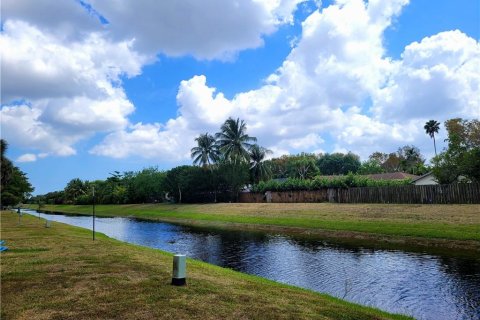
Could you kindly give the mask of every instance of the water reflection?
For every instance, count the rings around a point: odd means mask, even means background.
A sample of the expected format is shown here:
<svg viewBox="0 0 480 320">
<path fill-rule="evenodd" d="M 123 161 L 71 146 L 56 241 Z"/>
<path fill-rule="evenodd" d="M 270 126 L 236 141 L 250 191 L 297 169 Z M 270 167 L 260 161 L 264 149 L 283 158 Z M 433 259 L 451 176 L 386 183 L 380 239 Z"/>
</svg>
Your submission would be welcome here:
<svg viewBox="0 0 480 320">
<path fill-rule="evenodd" d="M 420 319 L 480 319 L 480 257 L 471 257 L 410 252 L 398 250 L 386 250 L 347 246 L 319 239 L 300 239 L 287 236 L 253 232 L 227 231 L 188 227 L 164 223 L 144 221 L 122 218 L 96 218 L 96 230 L 119 240 L 160 249 L 175 253 L 183 253 L 206 262 L 325 293 L 365 305 L 374 306 L 390 312 L 408 314 Z M 90 217 L 78 216 L 48 215 L 49 219 L 91 229 L 92 222 Z"/>
</svg>

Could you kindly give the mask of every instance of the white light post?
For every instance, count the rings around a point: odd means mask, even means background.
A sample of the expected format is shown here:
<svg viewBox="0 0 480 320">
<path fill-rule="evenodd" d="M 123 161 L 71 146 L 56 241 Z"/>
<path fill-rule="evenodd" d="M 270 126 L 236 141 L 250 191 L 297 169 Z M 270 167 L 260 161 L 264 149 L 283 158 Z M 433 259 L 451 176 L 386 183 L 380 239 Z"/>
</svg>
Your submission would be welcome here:
<svg viewBox="0 0 480 320">
<path fill-rule="evenodd" d="M 173 270 L 172 281 L 172 285 L 178 286 L 182 286 L 186 285 L 186 256 L 181 254 L 176 254 L 173 259 Z"/>
</svg>

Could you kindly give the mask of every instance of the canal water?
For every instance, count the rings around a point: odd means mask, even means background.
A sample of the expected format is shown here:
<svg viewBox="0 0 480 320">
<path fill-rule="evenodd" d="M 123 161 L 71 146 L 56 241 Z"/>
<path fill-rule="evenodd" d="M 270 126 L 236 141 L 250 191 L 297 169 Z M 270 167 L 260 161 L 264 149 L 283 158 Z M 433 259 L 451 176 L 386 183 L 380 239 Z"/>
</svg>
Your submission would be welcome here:
<svg viewBox="0 0 480 320">
<path fill-rule="evenodd" d="M 450 253 L 444 254 L 398 250 L 374 249 L 366 247 L 355 247 L 338 244 L 330 240 L 297 238 L 293 236 L 265 233 L 199 228 L 159 222 L 151 222 L 126 218 L 96 218 L 96 230 L 118 240 L 159 249 L 170 252 L 185 254 L 189 257 L 227 268 L 324 293 L 364 305 L 376 307 L 389 312 L 406 314 L 419 319 L 480 319 L 480 258 L 478 254 L 469 255 Z M 91 229 L 92 225 L 92 217 L 37 213 L 30 210 L 24 211 L 51 220 Z"/>
</svg>

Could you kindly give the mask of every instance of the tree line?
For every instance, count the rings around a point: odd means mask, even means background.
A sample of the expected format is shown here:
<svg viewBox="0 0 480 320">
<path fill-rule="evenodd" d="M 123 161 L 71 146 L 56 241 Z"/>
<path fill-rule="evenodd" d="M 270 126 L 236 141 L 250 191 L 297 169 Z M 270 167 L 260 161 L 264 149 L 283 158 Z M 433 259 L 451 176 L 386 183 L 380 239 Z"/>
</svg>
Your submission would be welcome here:
<svg viewBox="0 0 480 320">
<path fill-rule="evenodd" d="M 215 202 L 236 201 L 241 188 L 249 185 L 252 191 L 262 192 L 266 190 L 310 190 L 323 187 L 381 186 L 406 184 L 410 181 L 378 182 L 363 176 L 370 174 L 400 171 L 419 175 L 432 171 L 440 183 L 451 183 L 461 176 L 470 181 L 480 182 L 480 126 L 478 120 L 451 119 L 445 122 L 445 127 L 448 133 L 447 147 L 432 159 L 432 166 L 425 165 L 425 159 L 418 148 L 412 145 L 406 145 L 391 153 L 373 152 L 366 161 L 361 162 L 359 156 L 351 152 L 345 153 L 320 154 L 302 153 L 295 155 L 284 155 L 278 158 L 266 159 L 273 152 L 257 144 L 257 139 L 247 134 L 247 125 L 243 120 L 228 118 L 221 127 L 219 132 L 214 134 L 204 133 L 195 138 L 196 145 L 191 150 L 193 165 L 182 165 L 163 172 L 155 167 L 146 168 L 140 171 L 114 172 L 105 180 L 83 181 L 78 178 L 71 180 L 63 190 L 52 192 L 31 198 L 31 202 L 44 203 L 88 204 L 93 202 L 93 190 L 95 190 L 95 202 L 107 204 L 148 203 L 170 201 L 179 203 L 188 202 Z M 431 119 L 425 126 L 426 133 L 434 139 L 440 128 L 439 123 Z"/>
<path fill-rule="evenodd" d="M 113 172 L 107 180 L 83 181 L 78 178 L 72 179 L 63 190 L 48 193 L 31 198 L 30 202 L 36 203 L 69 204 L 85 204 L 92 203 L 95 194 L 95 202 L 103 204 L 117 204 L 167 201 L 184 202 L 201 202 L 236 201 L 239 190 L 252 179 L 258 181 L 264 178 L 266 173 L 263 160 L 270 151 L 254 143 L 258 140 L 248 135 L 246 124 L 243 120 L 228 118 L 221 127 L 219 132 L 214 135 L 208 133 L 202 134 L 195 139 L 197 146 L 191 149 L 191 155 L 195 165 L 190 166 L 186 165 L 178 166 L 166 171 L 161 171 L 154 167 L 135 172 Z"/>
</svg>

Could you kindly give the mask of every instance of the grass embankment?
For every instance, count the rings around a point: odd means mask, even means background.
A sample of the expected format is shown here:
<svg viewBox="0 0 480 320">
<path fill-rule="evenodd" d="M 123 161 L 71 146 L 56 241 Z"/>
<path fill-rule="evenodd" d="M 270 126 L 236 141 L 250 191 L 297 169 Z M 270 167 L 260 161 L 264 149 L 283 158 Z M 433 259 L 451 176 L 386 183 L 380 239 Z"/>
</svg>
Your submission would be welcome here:
<svg viewBox="0 0 480 320">
<path fill-rule="evenodd" d="M 51 228 L 44 228 L 44 221 L 32 216 L 24 216 L 20 226 L 16 214 L 11 212 L 1 212 L 1 238 L 6 241 L 10 251 L 1 253 L 1 319 L 90 319 L 94 318 L 111 319 L 153 319 L 157 318 L 184 319 L 190 318 L 207 319 L 240 319 L 244 318 L 271 319 L 311 318 L 330 319 L 403 319 L 407 317 L 388 314 L 378 310 L 349 303 L 332 297 L 285 285 L 193 260 L 187 261 L 187 287 L 174 287 L 170 285 L 171 278 L 172 258 L 170 254 L 158 250 L 127 244 L 99 234 L 96 241 L 92 241 L 90 231 L 54 222 Z"/>
<path fill-rule="evenodd" d="M 108 205 L 101 205 L 96 207 L 97 214 L 103 216 L 124 216 L 184 223 L 189 224 L 221 225 L 238 224 L 245 226 L 295 228 L 307 232 L 329 231 L 332 236 L 336 234 L 346 237 L 369 235 L 397 237 L 412 237 L 419 238 L 469 242 L 470 246 L 480 246 L 480 205 L 416 205 L 370 204 L 288 203 L 274 204 L 253 204 L 249 203 L 231 204 L 223 204 L 178 205 L 160 204 Z M 92 206 L 54 205 L 47 205 L 42 209 L 70 213 L 91 214 Z M 31 206 L 35 209 L 39 206 Z"/>
</svg>

